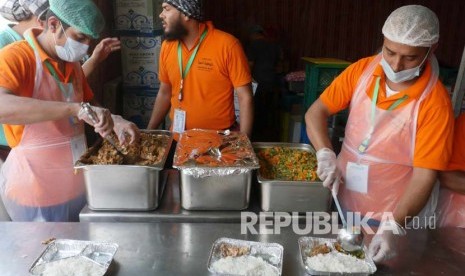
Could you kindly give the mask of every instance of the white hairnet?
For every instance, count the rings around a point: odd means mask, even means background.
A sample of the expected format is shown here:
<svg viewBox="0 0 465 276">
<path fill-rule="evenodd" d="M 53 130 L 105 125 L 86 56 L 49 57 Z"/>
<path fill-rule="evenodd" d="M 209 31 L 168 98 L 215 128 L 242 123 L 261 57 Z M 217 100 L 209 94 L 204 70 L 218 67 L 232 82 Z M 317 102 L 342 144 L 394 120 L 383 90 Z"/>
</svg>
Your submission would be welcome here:
<svg viewBox="0 0 465 276">
<path fill-rule="evenodd" d="M 382 30 L 383 35 L 390 40 L 395 42 L 417 47 L 429 47 L 438 42 L 439 38 L 439 20 L 433 11 L 421 5 L 408 5 L 399 8 L 392 12 L 386 20 Z"/>
</svg>

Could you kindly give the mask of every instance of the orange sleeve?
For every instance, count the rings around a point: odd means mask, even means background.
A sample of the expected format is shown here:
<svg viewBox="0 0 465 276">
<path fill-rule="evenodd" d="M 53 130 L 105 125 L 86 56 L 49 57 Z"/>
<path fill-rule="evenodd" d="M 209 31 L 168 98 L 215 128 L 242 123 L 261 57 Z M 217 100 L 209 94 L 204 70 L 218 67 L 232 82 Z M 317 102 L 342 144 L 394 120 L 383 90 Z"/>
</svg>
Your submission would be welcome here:
<svg viewBox="0 0 465 276">
<path fill-rule="evenodd" d="M 25 41 L 15 43 L 11 44 L 3 48 L 0 52 L 0 86 L 14 93 L 15 95 L 27 97 L 32 97 L 34 84 L 35 68 L 35 58 L 27 51 Z"/>
<path fill-rule="evenodd" d="M 465 113 L 462 113 L 455 121 L 454 135 L 453 144 L 453 150 L 451 158 L 447 168 L 447 170 L 460 170 L 465 171 Z"/>
<path fill-rule="evenodd" d="M 421 105 L 418 117 L 416 140 L 413 165 L 418 167 L 436 170 L 444 170 L 449 162 L 452 151 L 454 124 L 454 118 L 451 101 L 444 87 L 439 82 L 429 96 L 424 101 Z"/>
<path fill-rule="evenodd" d="M 167 71 L 165 66 L 166 62 L 165 60 L 167 57 L 167 43 L 165 40 L 162 44 L 161 50 L 160 51 L 159 66 L 159 70 L 158 75 L 160 82 L 167 83 L 169 83 L 169 79 Z"/>
<path fill-rule="evenodd" d="M 327 107 L 331 114 L 333 114 L 345 109 L 349 106 L 352 97 L 357 83 L 365 68 L 373 58 L 371 57 L 362 59 L 352 64 L 348 67 L 339 75 L 334 80 L 324 91 L 319 98 L 326 107 Z"/>
<path fill-rule="evenodd" d="M 247 58 L 239 41 L 236 39 L 229 52 L 228 53 L 228 59 L 230 60 L 226 63 L 228 67 L 229 72 L 229 76 L 234 87 L 238 87 L 246 85 L 252 82 L 252 78 L 251 76 L 250 69 Z"/>
</svg>

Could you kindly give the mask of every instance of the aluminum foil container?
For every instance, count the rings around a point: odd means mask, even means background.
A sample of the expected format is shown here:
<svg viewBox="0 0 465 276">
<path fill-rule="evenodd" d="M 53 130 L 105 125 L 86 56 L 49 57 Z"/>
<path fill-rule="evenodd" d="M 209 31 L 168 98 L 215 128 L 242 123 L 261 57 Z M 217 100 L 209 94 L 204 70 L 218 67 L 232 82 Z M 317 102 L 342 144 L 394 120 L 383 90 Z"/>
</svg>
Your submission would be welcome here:
<svg viewBox="0 0 465 276">
<path fill-rule="evenodd" d="M 251 170 L 259 168 L 259 163 L 251 144 L 247 136 L 241 132 L 221 131 L 198 129 L 188 130 L 181 134 L 175 153 L 173 163 L 173 167 L 180 169 L 184 174 L 193 176 L 197 178 L 213 176 L 224 176 L 242 174 L 250 172 Z"/>
<path fill-rule="evenodd" d="M 283 256 L 283 246 L 277 243 L 265 243 L 243 240 L 233 239 L 224 237 L 216 240 L 213 244 L 208 261 L 207 267 L 210 272 L 215 273 L 221 275 L 240 275 L 238 274 L 222 274 L 215 271 L 212 266 L 215 262 L 223 258 L 223 256 L 220 248 L 222 244 L 228 245 L 229 246 L 246 247 L 250 249 L 247 255 L 262 258 L 266 262 L 276 269 L 276 270 L 280 276 L 282 274 Z"/>
<path fill-rule="evenodd" d="M 336 239 L 325 238 L 307 237 L 302 237 L 298 239 L 299 248 L 301 256 L 301 260 L 302 264 L 305 268 L 308 274 L 315 275 L 370 275 L 376 272 L 377 268 L 373 261 L 369 256 L 367 247 L 365 245 L 363 249 L 365 254 L 365 258 L 360 260 L 367 264 L 369 268 L 369 273 L 361 271 L 348 273 L 348 272 L 343 273 L 320 271 L 316 270 L 311 267 L 307 266 L 307 261 L 308 255 L 314 247 L 321 244 L 325 244 L 335 251 L 334 244 L 336 241 Z"/>
<path fill-rule="evenodd" d="M 46 269 L 60 261 L 67 260 L 74 258 L 81 258 L 80 260 L 92 262 L 94 263 L 100 275 L 104 275 L 110 265 L 119 246 L 115 243 L 89 241 L 62 239 L 57 239 L 47 245 L 47 246 L 38 258 L 33 263 L 29 271 L 31 274 L 38 275 L 42 274 Z"/>
</svg>

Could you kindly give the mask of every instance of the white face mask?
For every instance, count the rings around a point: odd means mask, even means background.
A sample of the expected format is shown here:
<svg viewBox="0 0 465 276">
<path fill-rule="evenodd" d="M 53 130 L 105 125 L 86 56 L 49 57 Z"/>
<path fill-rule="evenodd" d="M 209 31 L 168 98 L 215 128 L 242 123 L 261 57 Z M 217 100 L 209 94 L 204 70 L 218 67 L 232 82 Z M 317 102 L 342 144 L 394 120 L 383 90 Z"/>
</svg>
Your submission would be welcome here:
<svg viewBox="0 0 465 276">
<path fill-rule="evenodd" d="M 427 53 L 421 64 L 416 67 L 409 69 L 403 70 L 398 72 L 394 72 L 394 71 L 384 58 L 384 56 L 383 56 L 381 61 L 381 65 L 385 73 L 387 78 L 391 81 L 395 83 L 399 83 L 411 80 L 420 75 L 422 66 L 429 54 L 429 52 L 431 48 L 429 48 Z"/>
<path fill-rule="evenodd" d="M 67 39 L 64 46 L 58 45 L 57 45 L 55 37 L 55 34 L 54 37 L 55 43 L 55 47 L 57 54 L 59 58 L 65 61 L 72 62 L 76 62 L 80 60 L 86 56 L 88 51 L 89 45 L 84 44 L 74 40 L 68 37 L 62 25 L 61 26 L 63 32 L 67 38 Z"/>
</svg>

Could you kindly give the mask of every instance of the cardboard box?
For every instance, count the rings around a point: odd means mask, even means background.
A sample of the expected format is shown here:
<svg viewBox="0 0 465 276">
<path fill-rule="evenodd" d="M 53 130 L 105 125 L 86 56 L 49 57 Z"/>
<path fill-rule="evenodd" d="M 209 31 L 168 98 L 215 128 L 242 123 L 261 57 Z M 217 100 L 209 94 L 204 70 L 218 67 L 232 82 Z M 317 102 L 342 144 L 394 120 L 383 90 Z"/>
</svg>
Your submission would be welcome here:
<svg viewBox="0 0 465 276">
<path fill-rule="evenodd" d="M 160 35 L 156 37 L 121 37 L 121 42 L 122 46 L 121 51 L 122 61 L 123 83 L 125 87 L 130 87 L 140 89 L 153 89 L 159 86 L 158 72 L 159 66 L 159 58 L 162 40 Z"/>
<path fill-rule="evenodd" d="M 123 88 L 123 116 L 124 118 L 133 122 L 141 129 L 146 129 L 150 119 L 156 98 L 158 92 L 158 88 L 154 90 L 143 89 L 139 89 Z"/>
<path fill-rule="evenodd" d="M 115 25 L 115 30 L 118 35 L 123 36 L 154 36 L 163 34 L 162 24 L 159 15 L 161 13 L 163 0 L 116 0 L 114 3 Z"/>
</svg>

